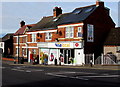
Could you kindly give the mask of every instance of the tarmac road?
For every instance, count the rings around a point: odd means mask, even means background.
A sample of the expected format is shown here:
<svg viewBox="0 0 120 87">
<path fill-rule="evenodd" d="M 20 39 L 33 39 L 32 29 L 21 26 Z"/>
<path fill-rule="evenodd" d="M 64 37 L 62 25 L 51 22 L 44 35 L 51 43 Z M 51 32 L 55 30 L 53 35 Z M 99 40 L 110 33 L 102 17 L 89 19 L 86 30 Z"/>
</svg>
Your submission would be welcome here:
<svg viewBox="0 0 120 87">
<path fill-rule="evenodd" d="M 2 68 L 2 87 L 79 87 L 85 86 L 90 87 L 119 87 L 120 85 L 120 70 L 115 70 L 97 69 L 82 68 L 66 67 L 62 67 L 56 66 L 52 67 L 46 66 L 38 66 L 20 65 L 14 65 L 8 64 L 3 62 Z"/>
</svg>

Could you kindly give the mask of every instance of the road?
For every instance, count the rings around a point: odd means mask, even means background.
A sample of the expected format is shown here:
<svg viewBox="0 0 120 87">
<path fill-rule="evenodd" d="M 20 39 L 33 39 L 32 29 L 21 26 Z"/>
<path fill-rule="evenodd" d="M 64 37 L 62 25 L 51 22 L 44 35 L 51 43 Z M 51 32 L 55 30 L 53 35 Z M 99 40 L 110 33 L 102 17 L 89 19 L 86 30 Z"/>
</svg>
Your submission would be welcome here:
<svg viewBox="0 0 120 87">
<path fill-rule="evenodd" d="M 119 87 L 120 85 L 119 81 L 120 77 L 120 71 L 118 70 L 105 70 L 95 69 L 77 68 L 62 67 L 56 66 L 57 67 L 40 66 L 36 66 L 12 65 L 4 63 L 3 64 L 1 68 L 2 68 L 2 87 L 76 87 L 80 86 L 95 87 Z"/>
</svg>

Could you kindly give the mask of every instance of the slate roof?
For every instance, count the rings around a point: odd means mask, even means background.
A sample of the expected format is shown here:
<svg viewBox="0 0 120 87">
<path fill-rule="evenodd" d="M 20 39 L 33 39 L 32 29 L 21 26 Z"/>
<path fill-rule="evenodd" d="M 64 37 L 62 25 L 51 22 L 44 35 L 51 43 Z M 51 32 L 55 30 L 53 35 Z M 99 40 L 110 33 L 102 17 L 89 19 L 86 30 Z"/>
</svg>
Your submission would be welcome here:
<svg viewBox="0 0 120 87">
<path fill-rule="evenodd" d="M 19 35 L 17 34 L 21 35 L 25 33 L 26 31 L 26 27 L 30 28 L 29 29 L 36 25 L 37 24 L 31 24 L 29 25 L 25 25 L 17 30 L 14 34 L 15 35 Z"/>
<path fill-rule="evenodd" d="M 109 45 L 120 46 L 120 27 L 116 28 L 112 28 L 109 34 L 108 35 L 108 36 L 104 44 L 105 45 Z"/>
<path fill-rule="evenodd" d="M 85 7 L 77 8 L 71 12 L 69 13 L 62 14 L 55 18 L 52 16 L 47 17 L 43 17 L 42 20 L 39 21 L 36 25 L 37 26 L 32 27 L 29 31 L 41 30 L 56 29 L 58 25 L 68 24 L 73 23 L 78 23 L 83 21 L 92 13 L 93 13 L 96 8 L 97 8 L 96 5 L 93 5 Z"/>
</svg>

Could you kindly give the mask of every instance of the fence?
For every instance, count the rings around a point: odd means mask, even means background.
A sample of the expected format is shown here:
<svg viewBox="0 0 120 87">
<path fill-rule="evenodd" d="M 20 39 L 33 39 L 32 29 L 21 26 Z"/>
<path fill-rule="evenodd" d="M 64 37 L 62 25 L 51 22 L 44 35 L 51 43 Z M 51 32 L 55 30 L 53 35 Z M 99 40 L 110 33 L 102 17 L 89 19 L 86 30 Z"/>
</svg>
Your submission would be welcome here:
<svg viewBox="0 0 120 87">
<path fill-rule="evenodd" d="M 112 54 L 105 54 L 107 55 L 100 56 L 95 60 L 95 64 L 100 64 L 107 65 L 110 64 L 108 65 L 115 64 L 116 64 L 116 56 Z"/>
</svg>

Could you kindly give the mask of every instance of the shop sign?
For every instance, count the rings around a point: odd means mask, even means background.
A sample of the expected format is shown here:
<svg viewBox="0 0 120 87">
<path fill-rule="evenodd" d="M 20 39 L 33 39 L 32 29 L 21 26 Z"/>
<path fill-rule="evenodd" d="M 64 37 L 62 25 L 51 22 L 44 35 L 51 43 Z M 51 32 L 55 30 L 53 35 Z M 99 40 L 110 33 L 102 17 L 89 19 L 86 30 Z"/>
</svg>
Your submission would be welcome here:
<svg viewBox="0 0 120 87">
<path fill-rule="evenodd" d="M 55 46 L 58 47 L 70 47 L 70 44 L 68 43 L 55 43 Z"/>
<path fill-rule="evenodd" d="M 82 48 L 82 44 L 80 43 L 74 43 L 74 48 Z"/>
<path fill-rule="evenodd" d="M 49 43 L 48 46 L 50 48 L 73 48 L 73 43 Z"/>
<path fill-rule="evenodd" d="M 48 47 L 48 43 L 38 43 L 37 46 L 40 47 Z"/>
</svg>

